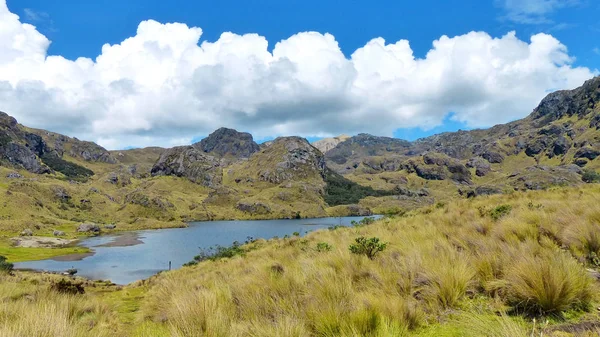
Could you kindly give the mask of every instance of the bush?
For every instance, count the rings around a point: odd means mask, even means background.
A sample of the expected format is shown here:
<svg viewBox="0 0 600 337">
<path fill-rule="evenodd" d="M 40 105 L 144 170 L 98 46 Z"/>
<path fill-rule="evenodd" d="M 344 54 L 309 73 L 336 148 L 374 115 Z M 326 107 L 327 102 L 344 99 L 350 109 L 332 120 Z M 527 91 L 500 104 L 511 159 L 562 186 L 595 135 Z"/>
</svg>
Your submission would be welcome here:
<svg viewBox="0 0 600 337">
<path fill-rule="evenodd" d="M 223 258 L 231 258 L 238 255 L 244 255 L 246 252 L 246 250 L 242 248 L 240 243 L 236 240 L 232 245 L 228 247 L 219 245 L 212 246 L 207 249 L 202 249 L 199 255 L 195 256 L 193 260 L 183 265 L 186 266 L 191 266 L 203 261 L 208 260 L 214 261 Z"/>
<path fill-rule="evenodd" d="M 521 258 L 508 269 L 505 278 L 505 298 L 508 304 L 512 305 L 515 310 L 534 315 L 559 314 L 570 309 L 586 309 L 590 304 L 593 298 L 591 279 L 583 268 L 571 257 L 564 253 L 558 252 L 541 256 L 525 256 Z"/>
<path fill-rule="evenodd" d="M 369 225 L 375 222 L 375 218 L 373 217 L 366 217 L 357 222 L 358 221 L 353 220 L 351 221 L 351 225 L 356 227 L 359 226 Z"/>
<path fill-rule="evenodd" d="M 94 172 L 84 167 L 71 162 L 65 160 L 53 154 L 44 154 L 41 158 L 44 164 L 45 164 L 52 169 L 59 172 L 63 174 L 67 177 L 74 180 L 86 181 L 89 177 L 94 175 Z"/>
<path fill-rule="evenodd" d="M 326 252 L 331 250 L 332 248 L 332 246 L 325 242 L 318 242 L 316 246 L 316 250 L 319 252 Z"/>
<path fill-rule="evenodd" d="M 512 209 L 512 205 L 504 204 L 506 205 L 502 205 L 498 206 L 490 211 L 490 215 L 493 220 L 496 221 L 510 213 Z"/>
<path fill-rule="evenodd" d="M 361 255 L 366 255 L 370 260 L 374 259 L 377 254 L 385 249 L 388 243 L 382 243 L 379 238 L 375 237 L 368 239 L 364 237 L 359 237 L 355 239 L 355 243 L 349 246 L 350 251 L 354 254 Z"/>
<path fill-rule="evenodd" d="M 586 170 L 585 169 L 582 175 L 582 180 L 587 183 L 599 183 L 600 181 L 600 173 L 590 169 Z"/>
<path fill-rule="evenodd" d="M 11 263 L 7 262 L 7 258 L 4 256 L 0 256 L 0 272 L 6 273 L 10 273 L 13 269 L 14 265 Z"/>
<path fill-rule="evenodd" d="M 64 294 L 72 294 L 70 295 L 84 294 L 85 292 L 84 288 L 82 283 L 70 281 L 71 280 L 62 279 L 57 282 L 53 282 L 50 287 L 51 290 Z"/>
</svg>

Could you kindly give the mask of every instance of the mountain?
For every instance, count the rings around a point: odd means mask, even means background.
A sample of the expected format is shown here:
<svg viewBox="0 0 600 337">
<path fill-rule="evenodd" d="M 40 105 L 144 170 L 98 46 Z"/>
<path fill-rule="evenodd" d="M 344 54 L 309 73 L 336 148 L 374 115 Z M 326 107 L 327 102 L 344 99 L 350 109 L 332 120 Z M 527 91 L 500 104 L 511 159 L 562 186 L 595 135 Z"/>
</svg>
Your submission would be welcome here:
<svg viewBox="0 0 600 337">
<path fill-rule="evenodd" d="M 517 189 L 541 189 L 556 185 L 571 185 L 581 183 L 581 175 L 588 169 L 599 169 L 600 163 L 596 158 L 600 155 L 600 76 L 586 82 L 579 89 L 560 91 L 548 95 L 530 115 L 524 119 L 482 130 L 461 131 L 444 133 L 410 142 L 389 138 L 360 134 L 340 143 L 325 154 L 327 165 L 351 180 L 376 187 L 390 189 L 395 187 L 387 183 L 391 176 L 413 181 L 416 176 L 427 183 L 436 185 L 438 190 L 462 192 L 486 185 L 485 191 L 495 193 Z"/>
<path fill-rule="evenodd" d="M 27 128 L 5 113 L 0 113 L 0 206 L 0 227 L 12 233 L 32 228 L 44 235 L 51 235 L 53 228 L 68 229 L 81 222 L 116 223 L 119 229 L 150 228 L 180 226 L 185 222 L 195 220 L 312 217 L 378 213 L 396 213 L 450 199 L 579 184 L 597 180 L 600 166 L 600 78 L 594 78 L 575 90 L 557 92 L 547 95 L 529 117 L 487 129 L 444 133 L 410 142 L 399 139 L 362 134 L 325 139 L 311 144 L 301 137 L 281 137 L 259 146 L 248 133 L 222 127 L 195 144 L 165 149 L 156 147 L 109 152 L 99 145 L 47 131 Z"/>
</svg>

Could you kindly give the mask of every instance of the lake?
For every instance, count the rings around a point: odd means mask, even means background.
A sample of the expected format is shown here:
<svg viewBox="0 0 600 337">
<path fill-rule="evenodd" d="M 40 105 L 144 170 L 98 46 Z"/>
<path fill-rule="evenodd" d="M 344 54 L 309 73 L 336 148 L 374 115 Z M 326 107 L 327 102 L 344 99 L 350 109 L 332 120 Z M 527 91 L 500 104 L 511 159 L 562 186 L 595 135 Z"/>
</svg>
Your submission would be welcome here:
<svg viewBox="0 0 600 337">
<path fill-rule="evenodd" d="M 88 238 L 79 241 L 79 245 L 91 248 L 94 254 L 82 256 L 80 260 L 72 261 L 72 257 L 60 257 L 44 260 L 15 263 L 15 268 L 63 272 L 71 267 L 78 270 L 77 275 L 94 280 L 109 280 L 117 284 L 126 284 L 149 277 L 163 270 L 168 270 L 170 261 L 173 270 L 190 261 L 199 253 L 201 248 L 205 249 L 215 245 L 230 246 L 234 241 L 245 242 L 248 237 L 269 239 L 277 236 L 281 237 L 298 232 L 302 235 L 308 232 L 337 225 L 348 226 L 354 221 L 360 221 L 365 217 L 337 217 L 333 218 L 302 219 L 194 222 L 189 223 L 189 227 L 184 228 L 134 231 Z"/>
</svg>

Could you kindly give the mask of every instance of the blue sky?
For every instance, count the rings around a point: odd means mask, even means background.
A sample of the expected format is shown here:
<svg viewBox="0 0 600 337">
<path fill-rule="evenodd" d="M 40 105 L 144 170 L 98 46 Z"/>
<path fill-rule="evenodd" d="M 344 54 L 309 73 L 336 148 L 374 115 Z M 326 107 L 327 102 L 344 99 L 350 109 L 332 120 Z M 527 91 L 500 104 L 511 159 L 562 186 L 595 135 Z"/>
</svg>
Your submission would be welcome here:
<svg viewBox="0 0 600 337">
<path fill-rule="evenodd" d="M 600 2 L 591 0 L 537 0 L 391 1 L 333 1 L 297 0 L 212 1 L 114 0 L 92 1 L 66 0 L 6 0 L 9 10 L 20 17 L 21 23 L 30 23 L 52 42 L 47 51 L 47 55 L 60 55 L 71 61 L 84 56 L 96 60 L 104 44 L 120 44 L 127 38 L 135 36 L 140 22 L 150 19 L 163 23 L 178 22 L 203 29 L 201 41 L 217 41 L 223 32 L 232 32 L 237 34 L 256 33 L 270 41 L 268 51 L 273 51 L 275 43 L 300 32 L 313 31 L 332 34 L 346 58 L 373 38 L 382 37 L 388 44 L 403 39 L 409 40 L 415 58 L 425 58 L 432 47 L 432 42 L 444 35 L 451 37 L 463 35 L 473 31 L 485 32 L 493 38 L 499 38 L 514 30 L 516 38 L 527 43 L 532 35 L 543 33 L 549 34 L 568 48 L 567 55 L 573 59 L 567 65 L 572 68 L 584 67 L 593 72 L 600 67 Z M 413 123 L 398 123 L 394 136 L 411 140 L 434 133 L 481 126 L 507 120 L 500 119 L 478 120 L 460 112 L 444 111 L 442 116 Z M 312 135 L 300 132 L 313 139 L 331 132 L 327 130 Z M 125 147 L 128 140 L 119 140 L 110 146 Z M 207 135 L 204 130 L 190 136 L 195 139 Z M 233 126 L 244 128 L 244 122 L 236 121 Z M 511 119 L 522 117 L 521 113 L 505 117 Z M 139 137 L 153 138 L 140 130 Z M 272 136 L 261 132 L 260 138 L 266 139 Z M 542 89 L 547 91 L 555 89 L 553 84 Z M 283 134 L 293 129 L 281 127 Z M 357 130 L 356 126 L 348 126 L 348 131 Z M 94 140 L 101 141 L 102 136 L 96 136 Z"/>
</svg>

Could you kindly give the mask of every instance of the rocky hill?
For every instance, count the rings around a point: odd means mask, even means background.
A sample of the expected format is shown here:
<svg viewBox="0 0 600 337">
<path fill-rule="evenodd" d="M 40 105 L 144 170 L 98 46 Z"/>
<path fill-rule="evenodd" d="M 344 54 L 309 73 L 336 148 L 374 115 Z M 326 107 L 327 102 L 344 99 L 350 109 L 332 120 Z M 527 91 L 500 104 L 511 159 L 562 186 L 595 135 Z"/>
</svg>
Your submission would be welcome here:
<svg viewBox="0 0 600 337">
<path fill-rule="evenodd" d="M 450 188 L 459 192 L 483 186 L 486 193 L 497 193 L 514 189 L 541 189 L 556 185 L 570 185 L 582 183 L 582 176 L 588 169 L 593 170 L 600 167 L 600 163 L 596 158 L 600 156 L 600 78 L 594 78 L 575 90 L 555 92 L 547 96 L 527 118 L 487 129 L 444 133 L 411 142 L 389 138 L 360 134 L 340 143 L 326 153 L 327 165 L 352 180 L 375 186 L 393 188 L 381 180 L 380 175 L 394 173 L 405 180 L 415 176 L 427 182 L 444 181 L 446 185 L 434 184 L 439 187 Z"/>
</svg>

